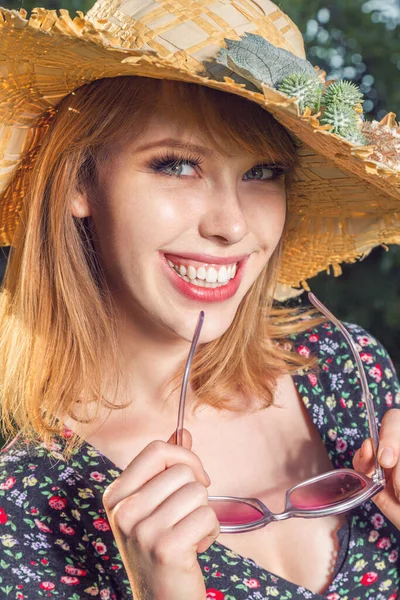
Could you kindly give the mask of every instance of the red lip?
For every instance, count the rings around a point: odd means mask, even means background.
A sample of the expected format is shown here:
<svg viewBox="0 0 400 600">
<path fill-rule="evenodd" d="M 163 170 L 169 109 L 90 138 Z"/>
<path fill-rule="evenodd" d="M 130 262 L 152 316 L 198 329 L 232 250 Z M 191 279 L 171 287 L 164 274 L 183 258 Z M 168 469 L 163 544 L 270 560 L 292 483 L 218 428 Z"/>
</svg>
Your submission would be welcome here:
<svg viewBox="0 0 400 600">
<path fill-rule="evenodd" d="M 167 263 L 167 257 L 175 255 L 164 255 L 161 262 L 166 275 L 168 279 L 177 291 L 182 295 L 189 299 L 205 303 L 219 302 L 227 300 L 235 295 L 241 282 L 246 264 L 250 255 L 248 255 L 240 261 L 237 267 L 237 271 L 235 277 L 229 281 L 226 285 L 216 288 L 206 288 L 197 286 L 186 281 L 175 272 Z M 194 256 L 201 256 L 204 260 L 205 255 L 190 255 L 190 258 L 195 261 Z M 230 257 L 229 261 L 236 262 L 235 258 Z M 214 262 L 207 264 L 222 264 Z M 232 264 L 227 261 L 223 264 Z M 211 257 L 214 261 L 215 257 Z"/>
<path fill-rule="evenodd" d="M 206 254 L 188 253 L 175 254 L 169 253 L 165 253 L 164 256 L 168 259 L 175 263 L 179 263 L 179 259 L 191 260 L 202 263 L 212 265 L 216 264 L 223 265 L 228 265 L 237 263 L 242 261 L 249 256 L 249 254 L 226 257 L 219 257 Z"/>
</svg>

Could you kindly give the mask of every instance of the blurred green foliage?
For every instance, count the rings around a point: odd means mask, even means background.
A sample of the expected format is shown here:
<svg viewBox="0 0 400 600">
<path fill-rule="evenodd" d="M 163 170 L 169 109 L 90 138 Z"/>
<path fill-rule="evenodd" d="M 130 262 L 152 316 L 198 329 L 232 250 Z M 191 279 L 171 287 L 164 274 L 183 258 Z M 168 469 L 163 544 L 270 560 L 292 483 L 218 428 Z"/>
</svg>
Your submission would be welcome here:
<svg viewBox="0 0 400 600">
<path fill-rule="evenodd" d="M 364 109 L 368 118 L 382 119 L 388 111 L 400 112 L 400 88 L 398 84 L 400 67 L 400 9 L 399 0 L 281 0 L 278 4 L 295 22 L 304 35 L 308 58 L 314 65 L 318 65 L 326 71 L 328 78 L 344 78 L 352 80 L 360 85 L 366 99 Z M 330 275 L 322 274 L 309 282 L 314 292 L 339 318 L 361 324 L 385 344 L 400 373 L 400 249 L 392 246 L 388 253 L 383 249 L 376 249 L 361 263 L 344 266 L 342 277 L 334 278 Z M 30 10 L 37 4 L 49 9 L 66 8 L 72 13 L 78 10 L 86 11 L 92 5 L 92 0 L 6 0 L 3 6 Z"/>
</svg>

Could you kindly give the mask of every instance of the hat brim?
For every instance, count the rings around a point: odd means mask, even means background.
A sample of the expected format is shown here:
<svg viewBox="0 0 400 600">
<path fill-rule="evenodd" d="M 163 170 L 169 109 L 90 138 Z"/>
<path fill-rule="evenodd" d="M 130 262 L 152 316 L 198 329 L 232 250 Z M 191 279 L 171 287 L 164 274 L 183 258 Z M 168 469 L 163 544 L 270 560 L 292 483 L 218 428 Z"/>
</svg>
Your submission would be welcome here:
<svg viewBox="0 0 400 600">
<path fill-rule="evenodd" d="M 104 31 L 98 29 L 82 15 L 72 21 L 67 11 L 62 11 L 59 17 L 55 11 L 38 10 L 28 21 L 22 14 L 2 9 L 0 13 L 0 63 L 2 77 L 0 84 L 0 245 L 17 245 L 18 238 L 17 226 L 19 222 L 29 178 L 29 172 L 33 165 L 38 144 L 45 134 L 55 106 L 66 96 L 83 85 L 101 78 L 133 75 L 195 83 L 237 95 L 257 103 L 269 112 L 301 142 L 298 150 L 299 160 L 288 194 L 288 220 L 284 243 L 283 259 L 279 277 L 280 283 L 294 287 L 305 285 L 306 280 L 331 267 L 337 275 L 341 262 L 353 262 L 380 244 L 400 243 L 400 197 L 399 172 L 371 160 L 374 147 L 358 147 L 321 127 L 315 117 L 300 114 L 297 102 L 264 85 L 263 93 L 252 91 L 228 78 L 223 81 L 212 80 L 186 66 L 183 58 L 175 55 L 165 58 L 152 51 L 122 48 Z M 8 185 L 13 178 L 13 187 Z"/>
</svg>

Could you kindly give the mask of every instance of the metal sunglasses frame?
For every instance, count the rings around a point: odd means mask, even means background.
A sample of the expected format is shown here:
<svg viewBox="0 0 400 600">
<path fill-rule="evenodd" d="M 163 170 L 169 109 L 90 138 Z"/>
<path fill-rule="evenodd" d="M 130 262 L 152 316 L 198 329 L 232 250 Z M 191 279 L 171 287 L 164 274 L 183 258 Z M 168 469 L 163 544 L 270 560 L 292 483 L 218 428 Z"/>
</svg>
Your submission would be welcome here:
<svg viewBox="0 0 400 600">
<path fill-rule="evenodd" d="M 363 399 L 367 412 L 370 436 L 372 439 L 375 470 L 371 478 L 353 469 L 342 468 L 333 470 L 306 480 L 290 488 L 286 493 L 285 510 L 281 513 L 272 513 L 262 501 L 256 498 L 242 498 L 230 496 L 208 496 L 210 504 L 227 501 L 247 504 L 259 510 L 262 515 L 260 519 L 243 524 L 233 525 L 221 525 L 220 533 L 240 533 L 255 530 L 263 527 L 273 521 L 279 521 L 294 517 L 309 518 L 315 518 L 343 513 L 355 508 L 382 490 L 385 486 L 385 479 L 383 470 L 379 464 L 377 456 L 377 451 L 379 442 L 378 427 L 371 395 L 368 388 L 368 384 L 364 368 L 355 343 L 347 329 L 313 294 L 309 292 L 308 296 L 311 303 L 326 317 L 338 327 L 348 343 L 357 365 L 362 391 Z M 343 475 L 356 475 L 365 483 L 365 487 L 353 497 L 336 502 L 331 505 L 320 508 L 296 508 L 291 504 L 290 497 L 291 493 L 301 488 L 330 477 L 339 473 Z M 180 398 L 176 436 L 176 445 L 182 445 L 183 426 L 187 387 L 191 365 L 204 319 L 204 312 L 201 310 L 186 364 L 183 379 Z"/>
</svg>

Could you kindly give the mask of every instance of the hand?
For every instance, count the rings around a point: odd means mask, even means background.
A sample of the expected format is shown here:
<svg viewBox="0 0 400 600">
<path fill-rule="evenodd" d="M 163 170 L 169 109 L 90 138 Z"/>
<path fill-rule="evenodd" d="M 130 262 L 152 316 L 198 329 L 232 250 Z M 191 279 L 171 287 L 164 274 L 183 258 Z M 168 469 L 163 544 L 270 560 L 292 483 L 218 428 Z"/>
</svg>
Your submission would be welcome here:
<svg viewBox="0 0 400 600">
<path fill-rule="evenodd" d="M 384 416 L 380 431 L 380 438 L 378 452 L 378 457 L 379 463 L 384 469 L 386 484 L 386 488 L 372 498 L 372 499 L 384 515 L 400 530 L 400 409 L 391 409 Z M 363 443 L 361 447 L 356 453 L 353 460 L 353 465 L 355 469 L 368 476 L 372 474 L 374 470 L 373 449 L 371 438 L 367 438 Z"/>
<path fill-rule="evenodd" d="M 208 504 L 207 488 L 210 483 L 199 458 L 191 451 L 192 439 L 189 431 L 183 430 L 183 446 L 174 445 L 175 433 L 167 442 L 153 441 L 137 455 L 119 477 L 108 486 L 103 496 L 103 503 L 136 600 L 204 600 L 206 595 L 205 585 L 196 554 L 205 551 L 219 535 L 219 525 L 214 511 Z"/>
</svg>

